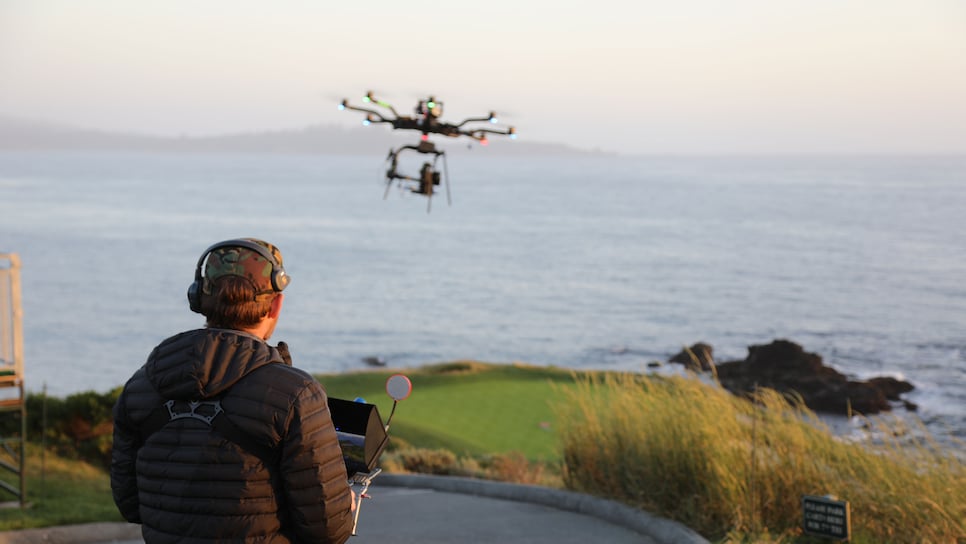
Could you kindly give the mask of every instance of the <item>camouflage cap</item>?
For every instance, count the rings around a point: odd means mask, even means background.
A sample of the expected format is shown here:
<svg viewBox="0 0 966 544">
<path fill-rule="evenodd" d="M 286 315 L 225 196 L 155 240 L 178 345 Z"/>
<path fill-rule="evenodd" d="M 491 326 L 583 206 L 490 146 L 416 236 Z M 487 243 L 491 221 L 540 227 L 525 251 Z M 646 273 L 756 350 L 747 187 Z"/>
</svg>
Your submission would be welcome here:
<svg viewBox="0 0 966 544">
<path fill-rule="evenodd" d="M 210 295 L 212 282 L 226 276 L 238 276 L 246 278 L 254 285 L 258 294 L 265 294 L 283 290 L 289 280 L 283 269 L 281 252 L 273 245 L 258 239 L 248 238 L 243 240 L 263 247 L 274 257 L 274 263 L 256 250 L 249 247 L 229 245 L 218 247 L 209 253 L 204 270 L 203 294 Z"/>
</svg>

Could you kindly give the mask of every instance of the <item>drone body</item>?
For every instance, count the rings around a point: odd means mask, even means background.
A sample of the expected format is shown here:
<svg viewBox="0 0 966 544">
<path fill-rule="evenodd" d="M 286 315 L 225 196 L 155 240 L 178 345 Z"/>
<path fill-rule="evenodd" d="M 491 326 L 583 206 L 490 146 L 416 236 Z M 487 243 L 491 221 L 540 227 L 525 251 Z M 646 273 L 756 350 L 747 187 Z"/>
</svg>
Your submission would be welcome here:
<svg viewBox="0 0 966 544">
<path fill-rule="evenodd" d="M 438 161 L 442 156 L 447 195 L 447 200 L 451 203 L 445 151 L 437 149 L 434 143 L 429 140 L 430 134 L 437 134 L 448 137 L 466 136 L 486 145 L 490 134 L 505 135 L 515 138 L 516 133 L 513 126 L 505 129 L 488 126 L 479 126 L 479 122 L 494 125 L 498 122 L 495 113 L 491 111 L 487 117 L 469 118 L 457 124 L 446 123 L 439 119 L 442 114 L 443 104 L 430 97 L 417 103 L 414 117 L 399 115 L 395 108 L 387 102 L 376 99 L 371 91 L 363 97 L 363 102 L 381 107 L 384 111 L 380 111 L 370 107 L 351 106 L 347 100 L 343 100 L 338 108 L 362 112 L 367 114 L 364 124 L 388 124 L 395 130 L 414 130 L 422 133 L 420 143 L 416 145 L 406 145 L 389 151 L 387 158 L 390 166 L 386 173 L 386 184 L 385 199 L 393 182 L 398 182 L 400 187 L 428 198 L 427 211 L 429 211 L 436 186 L 440 184 L 441 176 L 436 167 Z M 407 149 L 422 154 L 434 155 L 432 162 L 424 162 L 418 176 L 405 175 L 398 171 L 398 155 Z"/>
</svg>

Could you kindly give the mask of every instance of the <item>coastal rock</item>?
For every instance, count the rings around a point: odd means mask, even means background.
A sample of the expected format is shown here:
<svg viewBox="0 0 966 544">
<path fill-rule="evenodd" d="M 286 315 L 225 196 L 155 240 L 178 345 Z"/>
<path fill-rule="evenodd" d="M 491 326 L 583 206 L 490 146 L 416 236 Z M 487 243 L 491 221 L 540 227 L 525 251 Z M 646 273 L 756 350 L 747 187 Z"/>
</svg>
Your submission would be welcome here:
<svg viewBox="0 0 966 544">
<path fill-rule="evenodd" d="M 876 377 L 867 381 L 883 392 L 887 399 L 894 401 L 901 401 L 900 395 L 912 391 L 914 388 L 910 383 L 890 377 Z"/>
<path fill-rule="evenodd" d="M 718 380 L 727 390 L 739 395 L 750 395 L 758 387 L 766 387 L 787 394 L 798 394 L 808 408 L 814 411 L 844 415 L 850 410 L 868 415 L 891 410 L 891 401 L 900 401 L 900 395 L 913 389 L 912 385 L 904 381 L 886 377 L 873 378 L 867 381 L 854 381 L 832 368 L 824 365 L 819 355 L 807 352 L 799 345 L 791 341 L 779 339 L 769 344 L 749 346 L 746 360 L 719 363 L 716 368 Z"/>
<path fill-rule="evenodd" d="M 377 356 L 368 356 L 362 358 L 362 362 L 370 366 L 375 366 L 379 367 L 386 366 L 387 362 L 385 358 Z"/>
<path fill-rule="evenodd" d="M 671 358 L 669 362 L 682 364 L 688 369 L 696 372 L 705 371 L 709 371 L 714 367 L 713 352 L 712 346 L 706 343 L 698 342 L 689 348 L 685 348 L 680 352 Z"/>
</svg>

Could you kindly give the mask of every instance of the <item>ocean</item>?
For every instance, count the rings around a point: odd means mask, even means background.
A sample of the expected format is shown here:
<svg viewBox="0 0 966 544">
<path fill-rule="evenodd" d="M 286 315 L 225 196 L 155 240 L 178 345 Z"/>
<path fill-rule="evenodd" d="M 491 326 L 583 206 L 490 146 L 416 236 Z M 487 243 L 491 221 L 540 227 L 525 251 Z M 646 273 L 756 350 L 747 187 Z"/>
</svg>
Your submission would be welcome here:
<svg viewBox="0 0 966 544">
<path fill-rule="evenodd" d="M 966 438 L 966 157 L 730 157 L 486 156 L 483 151 L 449 156 L 452 206 L 440 192 L 427 213 L 426 199 L 392 189 L 384 200 L 382 156 L 0 152 L 0 252 L 17 252 L 22 260 L 26 388 L 61 395 L 87 390 L 106 391 L 123 384 L 160 340 L 180 331 L 203 326 L 203 317 L 189 312 L 185 294 L 201 251 L 218 240 L 253 235 L 280 246 L 291 281 L 274 338 L 288 342 L 297 366 L 319 374 L 368 368 L 362 359 L 375 356 L 398 368 L 462 359 L 640 371 L 698 341 L 712 344 L 716 361 L 744 359 L 748 346 L 786 338 L 821 356 L 827 365 L 858 379 L 884 375 L 906 378 L 917 388 L 906 398 L 919 405 L 918 415 L 936 434 Z"/>
</svg>

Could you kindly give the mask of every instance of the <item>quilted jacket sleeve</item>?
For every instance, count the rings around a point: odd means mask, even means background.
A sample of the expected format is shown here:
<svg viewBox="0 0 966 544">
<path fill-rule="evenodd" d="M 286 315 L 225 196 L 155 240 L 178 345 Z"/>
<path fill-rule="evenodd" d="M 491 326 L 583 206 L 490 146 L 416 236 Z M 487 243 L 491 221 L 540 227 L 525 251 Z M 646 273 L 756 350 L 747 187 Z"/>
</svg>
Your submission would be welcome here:
<svg viewBox="0 0 966 544">
<path fill-rule="evenodd" d="M 126 404 L 127 397 L 125 391 L 119 398 L 113 409 L 114 428 L 110 475 L 112 492 L 114 501 L 123 517 L 128 521 L 134 523 L 140 523 L 137 481 L 135 470 L 137 452 L 140 445 L 140 437 L 138 431 L 132 427 L 127 413 Z"/>
<path fill-rule="evenodd" d="M 320 384 L 312 379 L 294 399 L 287 433 L 283 440 L 281 467 L 282 486 L 297 542 L 307 542 L 341 544 L 350 538 L 352 528 L 351 499 L 342 453 L 328 407 L 326 395 Z"/>
</svg>

